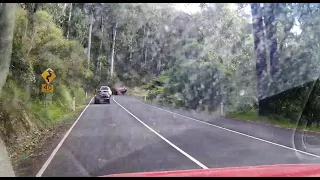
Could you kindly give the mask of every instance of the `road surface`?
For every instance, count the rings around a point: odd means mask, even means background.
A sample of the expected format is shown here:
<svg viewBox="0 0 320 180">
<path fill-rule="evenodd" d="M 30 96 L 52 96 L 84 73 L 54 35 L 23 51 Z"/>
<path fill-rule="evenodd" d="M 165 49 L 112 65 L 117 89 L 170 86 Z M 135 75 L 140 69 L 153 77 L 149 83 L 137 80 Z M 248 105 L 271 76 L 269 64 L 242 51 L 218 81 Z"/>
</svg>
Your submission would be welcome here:
<svg viewBox="0 0 320 180">
<path fill-rule="evenodd" d="M 319 136 L 302 136 L 303 134 L 265 124 L 240 121 L 232 119 L 210 116 L 204 113 L 189 111 L 178 110 L 167 107 L 163 107 L 138 100 L 132 97 L 120 96 L 114 96 L 110 104 L 90 104 L 80 116 L 76 122 L 39 172 L 36 176 L 100 176 L 109 174 L 139 172 L 174 170 L 197 169 L 244 166 L 307 163 L 320 163 L 320 152 L 317 140 Z"/>
</svg>

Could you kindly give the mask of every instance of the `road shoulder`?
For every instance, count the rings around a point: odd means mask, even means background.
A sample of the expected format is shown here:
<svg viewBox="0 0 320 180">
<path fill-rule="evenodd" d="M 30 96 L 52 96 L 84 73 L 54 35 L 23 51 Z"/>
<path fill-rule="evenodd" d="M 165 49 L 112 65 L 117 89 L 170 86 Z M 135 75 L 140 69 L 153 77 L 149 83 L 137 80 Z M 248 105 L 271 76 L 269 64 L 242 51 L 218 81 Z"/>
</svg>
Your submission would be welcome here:
<svg viewBox="0 0 320 180">
<path fill-rule="evenodd" d="M 16 176 L 21 177 L 32 177 L 36 176 L 36 175 L 48 158 L 52 152 L 56 147 L 69 129 L 83 110 L 88 103 L 89 103 L 91 98 L 88 98 L 83 105 L 80 106 L 76 108 L 76 112 L 68 119 L 64 120 L 57 124 L 52 127 L 53 128 L 48 129 L 46 134 L 39 143 L 39 146 L 34 149 L 33 149 L 32 153 L 18 163 L 13 163 L 14 165 L 14 169 Z"/>
</svg>

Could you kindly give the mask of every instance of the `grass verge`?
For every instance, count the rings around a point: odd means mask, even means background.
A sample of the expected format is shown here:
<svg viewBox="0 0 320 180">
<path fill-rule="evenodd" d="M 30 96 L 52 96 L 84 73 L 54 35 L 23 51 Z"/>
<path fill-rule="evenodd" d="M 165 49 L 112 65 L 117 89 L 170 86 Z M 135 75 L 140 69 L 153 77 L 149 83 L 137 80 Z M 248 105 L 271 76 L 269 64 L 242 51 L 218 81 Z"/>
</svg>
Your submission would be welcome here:
<svg viewBox="0 0 320 180">
<path fill-rule="evenodd" d="M 258 122 L 275 126 L 288 129 L 295 129 L 299 131 L 308 132 L 310 132 L 320 134 L 320 128 L 318 128 L 314 125 L 310 127 L 306 127 L 305 124 L 301 124 L 297 126 L 297 121 L 299 120 L 295 120 L 295 121 L 278 116 L 275 115 L 267 117 L 263 116 L 259 116 L 257 110 L 250 110 L 252 111 L 240 112 L 236 112 L 228 113 L 227 112 L 226 117 L 235 119 L 253 122 Z M 163 102 L 153 101 L 147 98 L 147 102 L 156 104 L 161 105 L 165 105 L 174 108 L 178 108 L 170 104 Z"/>
<path fill-rule="evenodd" d="M 297 122 L 298 121 L 294 122 L 291 120 L 278 116 L 273 116 L 267 117 L 263 116 L 259 116 L 257 111 L 253 110 L 252 111 L 242 112 L 236 112 L 228 113 L 226 116 L 226 117 L 235 119 L 248 121 L 255 122 L 260 122 L 268 124 L 273 125 L 284 128 L 292 129 L 296 129 L 300 131 L 311 132 L 317 133 L 320 134 L 320 129 L 314 126 L 308 127 L 307 127 L 304 125 L 299 125 L 297 128 Z"/>
</svg>

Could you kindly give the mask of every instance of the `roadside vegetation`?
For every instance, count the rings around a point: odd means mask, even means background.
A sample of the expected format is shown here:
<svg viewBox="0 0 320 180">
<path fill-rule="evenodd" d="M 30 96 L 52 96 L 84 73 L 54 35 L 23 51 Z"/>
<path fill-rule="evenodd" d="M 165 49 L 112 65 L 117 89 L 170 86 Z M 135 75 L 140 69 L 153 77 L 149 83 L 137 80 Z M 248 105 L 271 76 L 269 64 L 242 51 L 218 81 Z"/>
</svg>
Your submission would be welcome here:
<svg viewBox="0 0 320 180">
<path fill-rule="evenodd" d="M 319 105 L 318 101 L 319 95 L 319 60 L 318 43 L 314 38 L 320 36 L 316 28 L 319 23 L 320 12 L 318 4 L 270 3 L 261 4 L 241 4 L 236 11 L 226 4 L 202 4 L 200 13 L 192 14 L 181 23 L 189 28 L 181 39 L 174 39 L 182 44 L 179 49 L 173 56 L 174 65 L 148 83 L 145 87 L 149 92 L 148 99 L 167 104 L 179 108 L 203 110 L 210 113 L 219 110 L 223 102 L 225 116 L 239 119 L 260 121 L 287 127 L 315 131 L 319 131 Z M 244 11 L 244 7 L 251 8 L 251 13 Z M 166 77 L 165 81 L 158 82 L 161 77 Z M 264 16 L 260 15 L 263 11 Z"/>
<path fill-rule="evenodd" d="M 4 8 L 8 8 L 8 4 L 1 4 L 2 14 L 0 15 L 2 22 L 14 21 L 14 28 L 12 34 L 12 50 L 9 71 L 6 78 L 0 80 L 5 82 L 2 87 L 0 101 L 0 136 L 7 146 L 12 161 L 15 167 L 22 160 L 31 155 L 34 149 L 39 146 L 52 131 L 63 122 L 67 120 L 73 119 L 76 114 L 79 114 L 79 108 L 83 108 L 83 104 L 87 101 L 85 94 L 84 83 L 86 79 L 92 77 L 92 72 L 85 69 L 85 56 L 84 49 L 78 40 L 69 40 L 64 36 L 63 29 L 56 24 L 52 15 L 45 10 L 39 9 L 35 12 L 32 4 L 25 4 L 9 9 L 15 14 L 8 19 L 4 19 L 5 15 Z M 50 67 L 57 74 L 57 78 L 51 83 L 54 87 L 54 94 L 45 94 L 41 92 L 41 84 L 45 83 L 40 74 Z M 75 97 L 75 111 L 73 108 L 73 97 Z M 6 31 L 6 26 L 2 26 L 2 31 Z"/>
</svg>

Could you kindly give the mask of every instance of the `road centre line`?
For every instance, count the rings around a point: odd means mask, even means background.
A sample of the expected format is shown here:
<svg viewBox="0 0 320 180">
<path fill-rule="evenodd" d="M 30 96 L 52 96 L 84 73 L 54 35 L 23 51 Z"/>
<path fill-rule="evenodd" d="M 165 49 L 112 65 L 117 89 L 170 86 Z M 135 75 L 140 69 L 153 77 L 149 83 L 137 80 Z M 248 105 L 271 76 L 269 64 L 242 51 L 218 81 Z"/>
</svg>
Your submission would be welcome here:
<svg viewBox="0 0 320 180">
<path fill-rule="evenodd" d="M 115 102 L 128 113 L 137 120 L 151 131 L 154 133 L 163 140 L 177 150 L 191 160 L 202 168 L 204 169 L 208 169 L 208 167 L 207 167 L 200 162 L 184 151 L 175 145 L 167 139 L 165 138 L 150 127 L 138 118 L 125 108 L 119 103 L 114 99 L 114 96 L 113 98 L 114 102 Z"/>
</svg>

